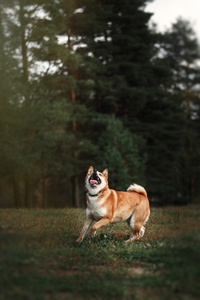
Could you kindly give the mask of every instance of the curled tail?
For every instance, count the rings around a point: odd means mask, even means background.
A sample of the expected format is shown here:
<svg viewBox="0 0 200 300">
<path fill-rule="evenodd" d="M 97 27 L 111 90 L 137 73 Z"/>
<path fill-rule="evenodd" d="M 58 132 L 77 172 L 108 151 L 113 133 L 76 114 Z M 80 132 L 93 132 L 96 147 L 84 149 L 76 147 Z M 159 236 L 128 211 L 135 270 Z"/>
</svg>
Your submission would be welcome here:
<svg viewBox="0 0 200 300">
<path fill-rule="evenodd" d="M 147 193 L 145 189 L 141 186 L 136 184 L 133 184 L 129 186 L 127 190 L 128 191 L 132 192 L 130 191 L 136 192 L 140 194 L 142 194 L 146 196 L 147 196 Z"/>
</svg>

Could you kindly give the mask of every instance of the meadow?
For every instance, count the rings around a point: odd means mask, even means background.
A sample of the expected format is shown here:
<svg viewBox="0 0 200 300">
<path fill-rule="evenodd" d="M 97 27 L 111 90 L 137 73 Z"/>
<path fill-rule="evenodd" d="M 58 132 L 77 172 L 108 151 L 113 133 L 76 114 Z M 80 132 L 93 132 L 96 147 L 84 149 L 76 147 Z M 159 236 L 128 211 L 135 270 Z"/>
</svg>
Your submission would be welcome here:
<svg viewBox="0 0 200 300">
<path fill-rule="evenodd" d="M 75 242 L 79 234 L 85 214 L 85 210 L 68 208 L 64 209 L 0 209 L 0 299 L 144 299 L 200 299 L 200 206 L 193 205 L 181 207 L 174 207 L 152 208 L 150 218 L 146 226 L 146 232 L 143 238 L 131 244 L 123 242 L 130 236 L 130 230 L 126 223 L 106 226 L 98 231 L 96 237 L 92 239 L 89 233 L 80 245 Z"/>
</svg>

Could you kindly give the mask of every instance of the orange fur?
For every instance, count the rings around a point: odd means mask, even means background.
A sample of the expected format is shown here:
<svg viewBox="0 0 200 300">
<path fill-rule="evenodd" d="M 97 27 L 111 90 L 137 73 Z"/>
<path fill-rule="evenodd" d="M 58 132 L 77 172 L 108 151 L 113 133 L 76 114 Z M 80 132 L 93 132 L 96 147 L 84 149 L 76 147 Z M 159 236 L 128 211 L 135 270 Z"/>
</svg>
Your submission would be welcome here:
<svg viewBox="0 0 200 300">
<path fill-rule="evenodd" d="M 101 179 L 101 185 L 99 185 L 97 194 L 94 193 L 95 188 L 89 186 L 89 179 L 94 170 L 92 166 L 88 170 L 85 181 L 86 185 L 86 189 L 88 192 L 86 197 L 87 201 L 86 218 L 84 224 L 77 242 L 81 242 L 89 229 L 93 221 L 98 221 L 93 226 L 91 230 L 93 236 L 95 235 L 97 230 L 103 226 L 108 224 L 112 224 L 123 221 L 127 221 L 131 228 L 133 232 L 133 236 L 127 242 L 132 242 L 139 238 L 143 236 L 145 231 L 144 225 L 148 219 L 150 212 L 149 203 L 145 189 L 143 187 L 136 185 L 132 185 L 129 187 L 127 192 L 117 191 L 108 188 L 108 170 L 106 169 L 101 173 L 97 171 L 99 176 Z M 93 194 L 90 194 L 91 191 Z"/>
</svg>

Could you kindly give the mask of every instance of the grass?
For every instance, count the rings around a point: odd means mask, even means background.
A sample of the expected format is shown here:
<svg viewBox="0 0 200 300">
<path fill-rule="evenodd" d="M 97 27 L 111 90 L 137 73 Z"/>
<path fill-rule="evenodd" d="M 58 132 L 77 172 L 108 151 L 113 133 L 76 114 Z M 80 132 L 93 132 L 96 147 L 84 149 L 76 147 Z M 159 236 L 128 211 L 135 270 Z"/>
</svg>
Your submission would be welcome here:
<svg viewBox="0 0 200 300">
<path fill-rule="evenodd" d="M 156 208 L 152 208 L 150 219 L 146 226 L 145 236 L 140 240 L 132 244 L 125 244 L 124 240 L 128 238 L 130 231 L 126 223 L 107 226 L 99 230 L 95 238 L 91 239 L 89 233 L 81 244 L 75 243 L 84 219 L 85 211 L 81 209 L 48 209 L 44 210 L 38 209 L 0 209 L 0 299 L 140 299 L 200 299 L 200 206 L 195 206 Z"/>
</svg>

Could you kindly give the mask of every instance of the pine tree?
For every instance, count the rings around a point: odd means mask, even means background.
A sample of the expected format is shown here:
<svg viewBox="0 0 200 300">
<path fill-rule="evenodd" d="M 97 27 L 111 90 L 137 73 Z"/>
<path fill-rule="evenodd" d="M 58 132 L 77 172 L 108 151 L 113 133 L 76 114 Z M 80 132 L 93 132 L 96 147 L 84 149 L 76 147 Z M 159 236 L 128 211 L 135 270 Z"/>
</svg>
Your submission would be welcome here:
<svg viewBox="0 0 200 300">
<path fill-rule="evenodd" d="M 84 176 L 89 164 L 101 170 L 109 168 L 110 186 L 117 189 L 126 189 L 129 184 L 136 182 L 145 186 L 151 199 L 157 199 L 159 203 L 184 202 L 183 195 L 188 196 L 194 193 L 197 186 L 199 154 L 199 101 L 196 84 L 199 80 L 199 71 L 194 62 L 198 57 L 196 40 L 192 37 L 189 25 L 182 21 L 175 24 L 172 30 L 163 35 L 154 33 L 147 28 L 151 14 L 144 11 L 146 0 L 131 1 L 107 0 L 70 0 L 28 1 L 20 0 L 2 1 L 0 17 L 0 69 L 0 80 L 1 86 L 0 97 L 1 115 L 0 122 L 1 130 L 0 137 L 2 145 L 0 174 L 3 179 L 10 179 L 15 196 L 15 206 L 59 206 L 63 200 L 77 207 L 81 205 L 84 192 Z M 187 181 L 185 173 L 190 174 Z"/>
<path fill-rule="evenodd" d="M 3 175 L 12 178 L 16 206 L 24 206 L 39 205 L 44 207 L 48 204 L 47 194 L 53 174 L 58 173 L 62 163 L 58 155 L 58 149 L 62 147 L 64 152 L 67 148 L 63 144 L 70 145 L 70 141 L 73 140 L 70 134 L 59 129 L 67 125 L 66 124 L 72 111 L 63 100 L 62 95 L 57 102 L 55 99 L 58 95 L 57 91 L 51 91 L 51 80 L 53 77 L 49 71 L 50 67 L 55 66 L 51 61 L 56 61 L 59 56 L 59 46 L 55 38 L 55 34 L 51 27 L 47 17 L 42 9 L 40 1 L 36 1 L 26 2 L 21 0 L 14 2 L 14 6 L 9 1 L 2 4 L 3 19 L 2 20 L 2 41 L 5 40 L 6 46 L 2 43 L 1 54 L 1 66 L 3 70 L 2 75 L 7 73 L 7 77 L 2 77 L 2 88 L 5 84 L 5 90 L 1 89 L 2 93 L 1 98 L 3 108 L 1 122 L 2 127 L 1 136 L 5 151 L 2 152 L 2 161 L 5 161 L 5 166 L 2 166 L 1 171 L 7 170 L 7 174 Z M 49 68 L 43 75 L 37 73 L 33 67 L 35 63 L 39 63 L 40 58 L 40 63 L 45 61 L 49 62 Z M 42 42 L 46 47 L 39 52 L 38 49 Z M 9 12 L 15 17 L 9 18 Z M 3 116 L 6 111 L 7 117 Z M 50 49 L 49 53 L 44 51 Z M 37 198 L 35 195 L 37 191 Z"/>
<path fill-rule="evenodd" d="M 195 167 L 199 156 L 198 149 L 200 145 L 200 141 L 198 135 L 199 104 L 199 90 L 198 85 L 200 77 L 200 69 L 198 66 L 197 62 L 200 57 L 198 41 L 194 32 L 189 22 L 179 18 L 166 33 L 164 44 L 165 56 L 172 71 L 172 82 L 170 88 L 173 94 L 172 98 L 183 108 L 186 121 L 185 130 L 185 145 L 182 157 L 185 163 L 182 166 L 181 175 L 180 173 L 183 188 L 183 192 L 186 198 L 191 199 L 195 194 L 195 189 L 198 189 L 198 179 L 199 173 L 198 168 Z"/>
<path fill-rule="evenodd" d="M 170 68 L 164 67 L 163 60 L 155 59 L 156 55 L 155 43 L 159 41 L 160 36 L 151 32 L 148 28 L 148 24 L 151 14 L 143 11 L 146 1 L 128 1 L 124 2 L 118 1 L 86 1 L 87 5 L 80 14 L 74 15 L 74 23 L 79 24 L 82 20 L 82 26 L 79 35 L 84 37 L 81 41 L 86 45 L 80 50 L 88 61 L 94 61 L 96 66 L 90 69 L 95 85 L 95 91 L 94 95 L 96 112 L 108 115 L 113 115 L 120 119 L 133 135 L 132 141 L 143 140 L 134 147 L 139 147 L 140 161 L 144 164 L 146 160 L 141 159 L 144 151 L 147 159 L 146 177 L 147 188 L 151 197 L 164 203 L 170 192 L 172 202 L 177 196 L 177 186 L 180 178 L 176 175 L 178 166 L 176 162 L 177 156 L 182 148 L 182 139 L 176 137 L 183 133 L 178 129 L 183 123 L 179 107 L 170 100 L 166 87 L 171 78 Z M 118 173 L 116 173 L 116 165 L 107 152 L 111 145 L 103 150 L 113 163 L 116 175 L 120 178 L 120 173 L 124 174 L 124 167 L 122 163 L 118 165 Z M 166 173 L 167 164 L 170 156 L 172 168 Z M 106 127 L 102 122 L 101 127 L 105 129 L 102 137 L 108 135 Z M 144 172 L 145 167 L 141 165 L 137 172 Z M 131 153 L 134 148 L 127 147 L 127 152 Z M 114 137 L 118 135 L 117 130 L 112 132 Z M 170 154 L 172 146 L 175 153 Z M 168 125 L 174 121 L 172 128 Z M 129 170 L 129 178 L 131 178 L 131 170 Z M 102 142 L 97 138 L 97 144 Z M 136 161 L 139 158 L 133 156 Z"/>
<path fill-rule="evenodd" d="M 15 206 L 18 207 L 21 205 L 21 198 L 19 184 L 18 180 L 20 165 L 23 164 L 23 157 L 21 151 L 22 148 L 21 143 L 23 139 L 22 129 L 23 131 L 23 124 L 21 120 L 22 114 L 18 106 L 19 102 L 18 95 L 22 85 L 17 79 L 19 75 L 18 68 L 18 61 L 16 57 L 15 47 L 16 39 L 11 40 L 11 32 L 8 32 L 9 29 L 15 31 L 17 27 L 15 23 L 13 23 L 13 16 L 10 9 L 14 3 L 15 6 L 16 1 L 13 2 L 9 1 L 2 1 L 0 5 L 0 41 L 1 39 L 0 48 L 0 87 L 1 85 L 0 94 L 0 135 L 1 151 L 0 155 L 1 163 L 0 173 L 1 179 L 1 186 L 6 185 L 10 181 L 12 184 Z M 4 203 L 4 205 L 11 205 L 11 203 Z"/>
<path fill-rule="evenodd" d="M 82 8 L 79 13 L 74 14 L 71 20 L 74 29 L 74 33 L 79 37 L 80 45 L 77 50 L 83 57 L 84 72 L 81 73 L 83 83 L 90 82 L 91 84 L 90 96 L 86 99 L 83 93 L 78 93 L 80 101 L 84 101 L 93 112 L 94 118 L 90 119 L 91 126 L 87 129 L 91 132 L 92 139 L 95 145 L 99 145 L 99 149 L 97 152 L 97 158 L 94 157 L 94 161 L 98 162 L 99 166 L 105 166 L 105 162 L 100 163 L 99 158 L 100 153 L 105 151 L 108 155 L 107 151 L 112 144 L 105 150 L 102 146 L 102 138 L 110 134 L 108 130 L 110 127 L 107 116 L 114 116 L 119 117 L 124 121 L 124 125 L 131 128 L 129 120 L 132 113 L 129 107 L 131 101 L 134 101 L 136 107 L 142 98 L 144 86 L 144 81 L 139 83 L 139 73 L 142 72 L 144 60 L 143 51 L 147 50 L 145 61 L 149 64 L 148 57 L 150 57 L 149 45 L 143 44 L 144 49 L 140 53 L 139 50 L 142 46 L 143 33 L 150 43 L 150 33 L 148 37 L 147 23 L 151 15 L 140 10 L 146 1 L 136 1 L 138 2 L 127 1 L 123 3 L 119 1 L 80 1 Z M 115 176 L 120 178 L 121 174 L 126 170 L 126 185 L 130 184 L 132 176 L 131 172 L 135 172 L 129 168 L 125 168 L 123 156 L 128 154 L 124 152 L 117 171 L 113 161 L 113 166 L 109 166 L 117 172 Z M 126 149 L 127 153 L 133 153 L 135 148 L 142 144 L 137 137 L 137 132 L 134 132 L 129 145 Z M 143 175 L 145 160 L 142 159 L 144 155 L 140 155 L 140 163 L 141 178 Z M 113 127 L 113 136 L 119 136 L 117 119 L 116 123 Z M 133 156 L 133 160 L 138 160 L 137 155 Z M 123 124 L 121 130 L 126 134 Z M 95 118 L 99 121 L 93 122 Z"/>
<path fill-rule="evenodd" d="M 64 165 L 59 175 L 63 174 L 62 180 L 64 179 L 72 184 L 68 185 L 68 191 L 72 196 L 72 205 L 78 208 L 81 204 L 80 196 L 83 188 L 80 189 L 79 184 L 80 180 L 88 167 L 89 161 L 86 159 L 90 157 L 89 152 L 92 152 L 92 147 L 93 147 L 86 128 L 87 127 L 86 123 L 90 117 L 90 112 L 86 104 L 86 100 L 90 94 L 91 88 L 90 86 L 91 82 L 87 76 L 82 56 L 80 54 L 76 49 L 80 42 L 79 37 L 75 32 L 72 20 L 72 18 L 76 13 L 77 6 L 75 1 L 53 1 L 45 3 L 44 9 L 48 17 L 50 22 L 46 23 L 46 31 L 50 30 L 52 34 L 52 37 L 47 43 L 43 37 L 47 32 L 41 32 L 41 46 L 46 48 L 47 53 L 51 53 L 52 49 L 51 61 L 56 68 L 55 72 L 44 77 L 48 88 L 53 88 L 57 98 L 52 98 L 52 100 L 57 102 L 64 101 L 68 108 L 69 117 L 63 125 L 63 130 L 67 136 L 71 136 L 71 138 L 68 149 L 69 156 L 64 159 Z M 36 51 L 37 58 L 39 58 L 41 51 Z M 64 43 L 60 43 L 60 39 L 67 41 Z M 51 41 L 55 41 L 53 48 Z M 38 34 L 36 31 L 36 39 L 38 38 Z M 45 60 L 48 56 L 44 56 Z M 57 64 L 57 60 L 59 60 L 59 64 Z M 52 28 L 52 22 L 54 25 Z"/>
<path fill-rule="evenodd" d="M 142 185 L 145 185 L 144 171 L 146 159 L 145 155 L 141 156 L 139 152 L 139 146 L 142 140 L 138 140 L 138 136 L 133 136 L 128 129 L 125 129 L 122 122 L 118 119 L 113 116 L 108 118 L 108 121 L 101 125 L 103 130 L 98 139 L 97 146 L 95 163 L 96 163 L 95 167 L 102 169 L 108 168 L 109 172 L 109 183 L 110 187 L 119 190 L 126 190 L 130 184 L 136 182 Z"/>
</svg>

